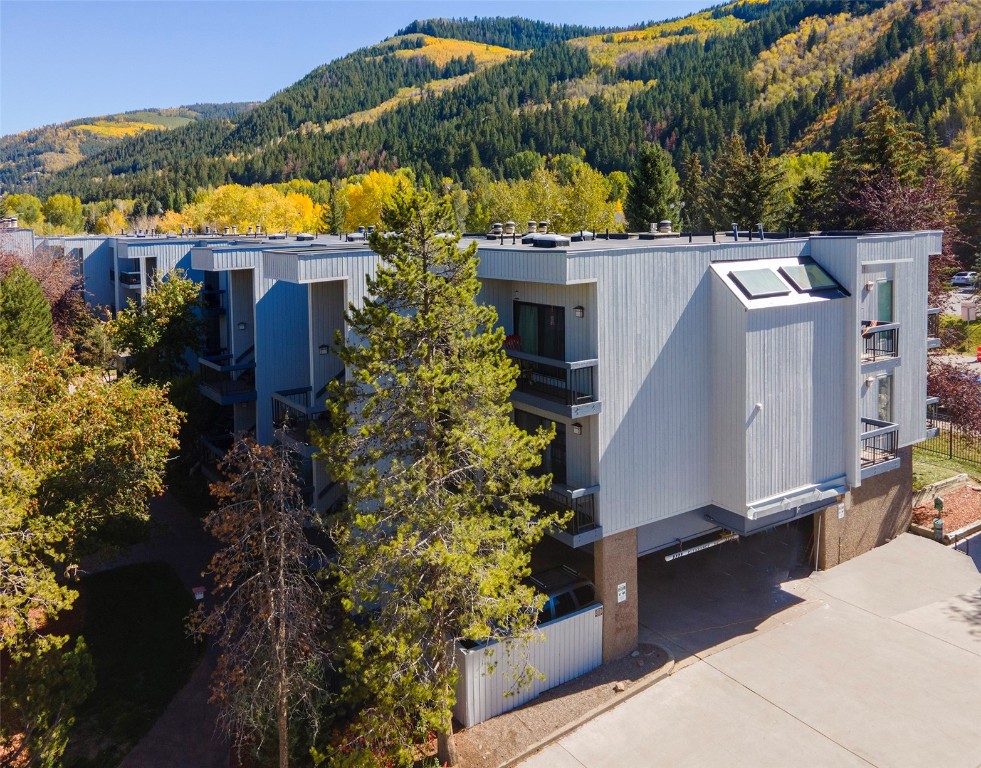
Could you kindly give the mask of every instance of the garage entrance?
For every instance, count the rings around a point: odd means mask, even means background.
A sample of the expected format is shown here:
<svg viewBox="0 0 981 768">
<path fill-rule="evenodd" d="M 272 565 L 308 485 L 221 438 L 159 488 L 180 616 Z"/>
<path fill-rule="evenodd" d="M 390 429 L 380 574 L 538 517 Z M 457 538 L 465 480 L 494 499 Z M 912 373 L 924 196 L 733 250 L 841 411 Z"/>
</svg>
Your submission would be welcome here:
<svg viewBox="0 0 981 768">
<path fill-rule="evenodd" d="M 664 549 L 638 559 L 640 640 L 660 643 L 671 650 L 678 661 L 695 656 L 706 649 L 752 634 L 761 623 L 803 601 L 794 594 L 792 582 L 808 576 L 812 570 L 813 519 L 806 518 L 668 561 L 664 558 L 677 550 Z"/>
</svg>

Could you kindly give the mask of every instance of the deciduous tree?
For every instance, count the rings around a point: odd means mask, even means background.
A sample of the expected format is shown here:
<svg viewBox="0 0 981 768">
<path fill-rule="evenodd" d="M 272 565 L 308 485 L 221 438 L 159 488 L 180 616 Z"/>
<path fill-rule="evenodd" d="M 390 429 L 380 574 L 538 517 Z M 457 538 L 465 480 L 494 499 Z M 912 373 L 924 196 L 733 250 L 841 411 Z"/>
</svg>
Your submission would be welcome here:
<svg viewBox="0 0 981 768">
<path fill-rule="evenodd" d="M 401 763 L 411 762 L 411 744 L 435 730 L 440 761 L 457 762 L 451 724 L 456 675 L 453 640 L 483 640 L 497 633 L 527 634 L 534 622 L 535 595 L 521 580 L 528 572 L 529 550 L 558 518 L 537 510 L 528 497 L 544 490 L 551 478 L 530 476 L 551 434 L 527 434 L 513 424 L 508 399 L 518 372 L 503 352 L 503 331 L 495 328 L 496 312 L 477 303 L 476 246 L 461 250 L 451 230 L 453 217 L 445 201 L 434 205 L 427 193 L 403 190 L 384 209 L 383 232 L 374 233 L 370 242 L 383 261 L 368 286 L 373 299 L 347 313 L 352 342 L 339 350 L 351 377 L 331 411 L 338 430 L 320 441 L 333 476 L 347 483 L 349 510 L 335 537 L 339 553 L 338 580 L 347 608 L 357 616 L 346 669 L 367 700 L 358 726 L 366 742 Z"/>
<path fill-rule="evenodd" d="M 201 286 L 178 269 L 168 273 L 155 275 L 142 302 L 129 298 L 126 306 L 109 325 L 110 335 L 118 350 L 129 350 L 132 369 L 147 380 L 157 382 L 170 382 L 188 373 L 187 352 L 200 350 L 203 338 L 203 324 L 197 309 L 201 304 L 200 290 Z"/>
</svg>

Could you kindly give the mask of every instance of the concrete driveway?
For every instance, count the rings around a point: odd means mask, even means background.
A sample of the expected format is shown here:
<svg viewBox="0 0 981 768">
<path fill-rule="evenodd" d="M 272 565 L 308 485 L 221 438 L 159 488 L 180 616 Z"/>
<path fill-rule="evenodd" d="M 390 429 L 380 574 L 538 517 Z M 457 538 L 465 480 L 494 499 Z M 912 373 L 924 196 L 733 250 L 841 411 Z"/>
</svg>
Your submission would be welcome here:
<svg viewBox="0 0 981 768">
<path fill-rule="evenodd" d="M 602 766 L 826 766 L 979 767 L 981 759 L 981 576 L 971 558 L 928 540 L 904 535 L 883 547 L 829 571 L 795 579 L 792 568 L 780 585 L 769 584 L 776 573 L 754 580 L 734 570 L 728 583 L 717 582 L 719 597 L 730 604 L 721 616 L 705 601 L 661 624 L 640 604 L 646 635 L 666 641 L 682 659 L 681 668 L 665 681 L 641 693 L 525 762 L 529 768 L 598 768 Z M 731 551 L 719 559 L 723 564 L 736 561 L 746 553 Z M 663 573 L 663 565 L 642 563 L 642 572 Z M 650 584 L 641 593 L 651 595 Z"/>
</svg>

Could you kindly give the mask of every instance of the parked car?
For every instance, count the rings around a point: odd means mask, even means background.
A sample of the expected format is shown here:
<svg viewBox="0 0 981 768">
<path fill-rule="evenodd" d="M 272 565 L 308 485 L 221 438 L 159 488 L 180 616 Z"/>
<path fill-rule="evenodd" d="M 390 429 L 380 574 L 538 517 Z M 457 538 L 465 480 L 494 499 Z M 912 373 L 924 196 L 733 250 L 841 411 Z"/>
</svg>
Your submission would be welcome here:
<svg viewBox="0 0 981 768">
<path fill-rule="evenodd" d="M 962 271 L 955 274 L 951 279 L 951 284 L 955 286 L 966 286 L 970 287 L 975 285 L 977 275 L 977 271 Z"/>
<path fill-rule="evenodd" d="M 547 600 L 538 617 L 539 625 L 564 617 L 597 602 L 594 584 L 566 565 L 530 575 L 528 580 L 539 592 L 547 595 Z"/>
</svg>

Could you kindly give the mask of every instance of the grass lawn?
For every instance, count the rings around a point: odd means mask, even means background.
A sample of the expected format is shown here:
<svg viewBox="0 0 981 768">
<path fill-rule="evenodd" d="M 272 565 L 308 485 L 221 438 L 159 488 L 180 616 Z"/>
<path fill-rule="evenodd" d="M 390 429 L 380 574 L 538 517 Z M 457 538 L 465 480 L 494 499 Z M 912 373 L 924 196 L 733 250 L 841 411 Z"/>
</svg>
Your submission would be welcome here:
<svg viewBox="0 0 981 768">
<path fill-rule="evenodd" d="M 109 768 L 118 764 L 155 722 L 175 693 L 183 687 L 199 659 L 195 643 L 185 636 L 184 619 L 193 608 L 194 600 L 170 566 L 163 563 L 148 563 L 123 567 L 85 577 L 80 584 L 80 607 L 83 612 L 82 631 L 94 660 L 97 682 L 95 691 L 80 709 L 77 721 L 71 732 L 63 764 L 69 768 Z"/>
<path fill-rule="evenodd" d="M 976 480 L 981 480 L 981 465 L 962 460 L 952 459 L 914 447 L 913 452 L 913 490 L 917 491 L 928 485 L 961 473 L 966 473 Z"/>
<path fill-rule="evenodd" d="M 948 351 L 973 354 L 981 344 L 981 320 L 969 323 L 957 317 L 944 315 L 941 320 L 943 327 L 957 327 L 962 333 L 966 333 L 965 341 L 959 346 Z"/>
</svg>

